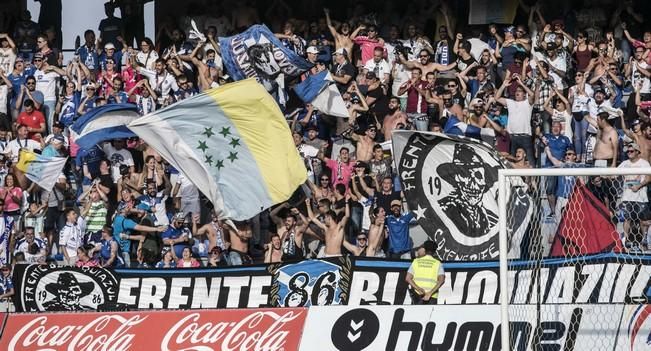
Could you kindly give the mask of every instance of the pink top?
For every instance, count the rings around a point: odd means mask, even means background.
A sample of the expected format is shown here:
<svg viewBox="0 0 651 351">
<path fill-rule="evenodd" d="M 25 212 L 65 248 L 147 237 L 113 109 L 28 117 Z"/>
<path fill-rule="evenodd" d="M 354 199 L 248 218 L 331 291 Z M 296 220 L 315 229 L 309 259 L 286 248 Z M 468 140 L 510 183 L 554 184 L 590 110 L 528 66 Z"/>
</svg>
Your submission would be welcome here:
<svg viewBox="0 0 651 351">
<path fill-rule="evenodd" d="M 183 259 L 179 259 L 177 262 L 176 267 L 179 268 L 193 268 L 200 267 L 200 263 L 195 259 L 194 259 L 189 262 L 185 262 Z"/>
<path fill-rule="evenodd" d="M 361 50 L 362 62 L 366 62 L 373 58 L 373 54 L 375 47 L 381 46 L 385 50 L 384 45 L 380 43 L 378 39 L 370 39 L 365 36 L 359 36 L 354 39 L 354 42 L 360 46 Z M 386 52 L 385 52 L 384 56 L 386 56 Z"/>
<path fill-rule="evenodd" d="M 325 163 L 331 171 L 331 180 L 333 187 L 337 184 L 342 184 L 348 189 L 349 184 L 354 167 L 354 162 L 350 162 L 350 161 L 346 164 L 336 160 L 330 159 Z"/>
<path fill-rule="evenodd" d="M 13 198 L 10 193 L 14 196 L 22 199 L 22 191 L 19 187 L 15 187 L 9 192 L 6 188 L 2 187 L 2 194 L 4 201 L 4 211 L 8 212 L 11 211 L 15 211 L 20 209 L 20 204 L 13 201 Z"/>
</svg>

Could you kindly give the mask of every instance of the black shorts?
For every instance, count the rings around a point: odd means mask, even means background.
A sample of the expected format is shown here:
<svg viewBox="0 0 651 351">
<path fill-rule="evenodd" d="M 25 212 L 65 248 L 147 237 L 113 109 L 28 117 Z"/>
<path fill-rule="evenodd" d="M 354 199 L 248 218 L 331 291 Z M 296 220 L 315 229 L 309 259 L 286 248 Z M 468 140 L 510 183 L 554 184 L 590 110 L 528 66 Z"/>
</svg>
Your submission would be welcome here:
<svg viewBox="0 0 651 351">
<path fill-rule="evenodd" d="M 61 211 L 59 211 L 58 207 L 48 207 L 46 211 L 44 222 L 44 231 L 46 232 L 54 230 L 56 233 L 57 231 L 57 224 L 58 220 L 61 215 Z"/>
</svg>

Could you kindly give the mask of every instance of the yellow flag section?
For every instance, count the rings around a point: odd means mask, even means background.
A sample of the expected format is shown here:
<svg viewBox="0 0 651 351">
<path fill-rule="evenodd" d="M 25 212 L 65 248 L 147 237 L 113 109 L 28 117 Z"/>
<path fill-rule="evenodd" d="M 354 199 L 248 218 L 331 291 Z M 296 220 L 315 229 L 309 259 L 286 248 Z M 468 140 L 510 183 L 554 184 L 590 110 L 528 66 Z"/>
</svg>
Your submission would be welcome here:
<svg viewBox="0 0 651 351">
<path fill-rule="evenodd" d="M 307 178 L 307 173 L 303 162 L 295 147 L 287 122 L 273 98 L 253 78 L 226 85 L 195 96 L 133 121 L 128 127 L 182 173 L 203 193 L 212 201 L 220 218 L 239 220 L 249 219 L 268 207 L 288 199 Z"/>
<path fill-rule="evenodd" d="M 206 93 L 215 100 L 221 109 L 233 124 L 254 158 L 258 169 L 266 184 L 273 203 L 279 203 L 288 199 L 298 186 L 306 181 L 307 177 L 306 169 L 293 141 L 292 135 L 284 116 L 272 96 L 255 80 L 250 79 L 240 82 L 226 85 L 222 88 L 210 90 Z M 243 95 L 247 96 L 247 102 L 243 103 Z"/>
<path fill-rule="evenodd" d="M 54 186 L 65 165 L 67 158 L 65 157 L 45 157 L 25 149 L 21 149 L 19 155 L 19 160 L 15 167 L 24 173 L 27 178 L 38 185 L 45 190 L 50 191 Z"/>
</svg>

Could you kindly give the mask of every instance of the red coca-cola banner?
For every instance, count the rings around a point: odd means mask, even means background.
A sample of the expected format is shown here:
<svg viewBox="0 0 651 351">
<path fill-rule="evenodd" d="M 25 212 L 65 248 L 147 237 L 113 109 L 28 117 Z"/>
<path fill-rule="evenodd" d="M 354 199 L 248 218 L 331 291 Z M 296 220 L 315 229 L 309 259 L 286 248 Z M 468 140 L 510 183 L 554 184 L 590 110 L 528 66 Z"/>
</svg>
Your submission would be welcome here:
<svg viewBox="0 0 651 351">
<path fill-rule="evenodd" d="M 276 308 L 272 309 L 239 309 L 180 311 L 104 312 L 22 314 L 11 314 L 0 338 L 0 350 L 15 351 L 39 350 L 94 351 L 158 350 L 165 351 L 191 350 L 196 351 L 289 351 L 298 350 L 300 339 L 307 313 L 306 308 Z"/>
</svg>

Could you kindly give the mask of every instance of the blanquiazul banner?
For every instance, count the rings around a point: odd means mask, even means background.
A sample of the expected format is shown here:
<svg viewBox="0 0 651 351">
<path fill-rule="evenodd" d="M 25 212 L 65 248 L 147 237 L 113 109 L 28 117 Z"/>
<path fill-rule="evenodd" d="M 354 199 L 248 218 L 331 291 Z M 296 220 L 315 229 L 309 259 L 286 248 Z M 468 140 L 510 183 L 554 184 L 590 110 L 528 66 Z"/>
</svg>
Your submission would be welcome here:
<svg viewBox="0 0 651 351">
<path fill-rule="evenodd" d="M 17 265 L 14 272 L 15 290 L 14 302 L 17 312 L 174 309 L 248 308 L 271 307 L 295 307 L 341 305 L 408 305 L 412 302 L 405 276 L 411 262 L 349 257 L 340 257 L 286 264 L 260 265 L 231 268 L 190 270 L 186 269 L 113 270 L 94 267 L 78 268 L 41 265 Z M 520 304 L 618 304 L 634 305 L 651 302 L 651 256 L 612 255 L 595 256 L 574 260 L 558 259 L 546 260 L 535 265 L 531 262 L 523 261 L 510 267 L 509 273 L 511 304 Z M 486 262 L 444 262 L 446 280 L 439 292 L 438 305 L 475 304 L 499 304 L 499 270 L 497 261 Z"/>
<path fill-rule="evenodd" d="M 11 314 L 6 321 L 0 340 L 0 349 L 8 351 L 52 350 L 68 350 L 83 351 L 100 350 L 123 351 L 156 350 L 170 351 L 175 350 L 227 351 L 244 350 L 291 351 L 298 349 L 302 331 L 307 314 L 307 308 L 279 308 L 277 309 L 243 309 L 188 311 L 152 311 L 100 313 L 96 312 L 78 313 Z"/>
<path fill-rule="evenodd" d="M 491 146 L 471 138 L 434 133 L 405 131 L 398 131 L 393 133 L 393 152 L 407 202 L 416 215 L 416 219 L 432 240 L 438 244 L 437 253 L 443 261 L 468 261 L 495 260 L 499 255 L 498 236 L 498 170 L 508 168 L 501 158 Z M 521 258 L 520 246 L 527 231 L 533 209 L 532 202 L 527 192 L 527 185 L 519 178 L 511 178 L 508 187 L 508 219 L 507 228 L 510 241 L 509 258 Z"/>
<path fill-rule="evenodd" d="M 281 81 L 286 76 L 297 76 L 310 69 L 313 65 L 291 50 L 285 47 L 265 25 L 253 25 L 242 33 L 229 37 L 220 37 L 219 42 L 224 66 L 229 75 L 236 81 L 248 78 L 256 78 L 270 93 L 278 91 L 278 84 L 285 84 Z"/>
</svg>

